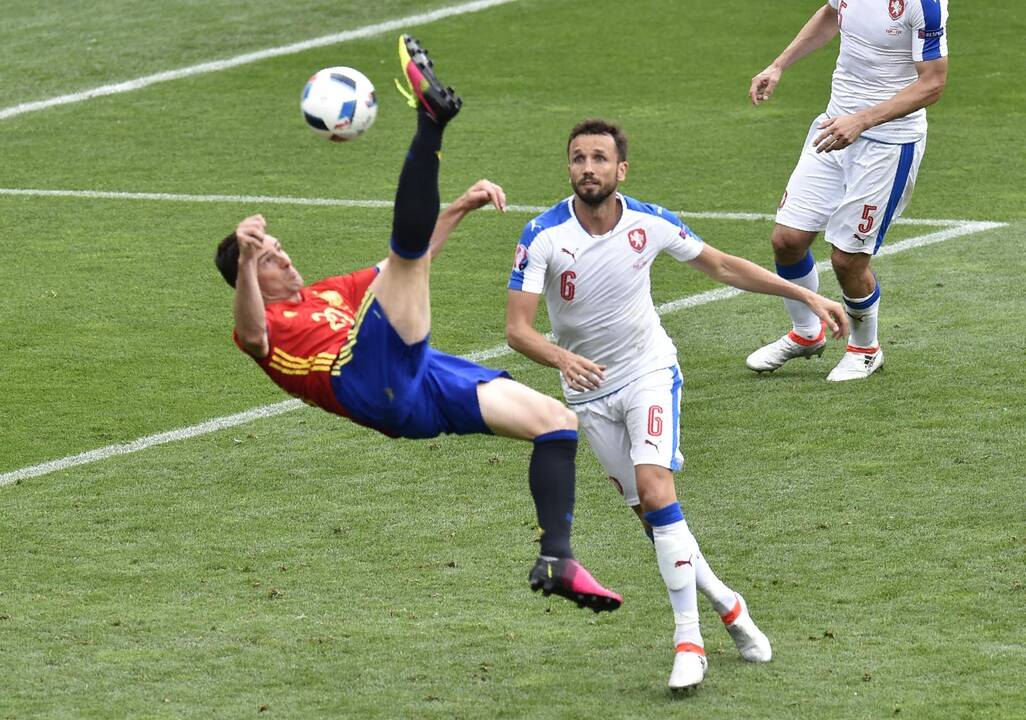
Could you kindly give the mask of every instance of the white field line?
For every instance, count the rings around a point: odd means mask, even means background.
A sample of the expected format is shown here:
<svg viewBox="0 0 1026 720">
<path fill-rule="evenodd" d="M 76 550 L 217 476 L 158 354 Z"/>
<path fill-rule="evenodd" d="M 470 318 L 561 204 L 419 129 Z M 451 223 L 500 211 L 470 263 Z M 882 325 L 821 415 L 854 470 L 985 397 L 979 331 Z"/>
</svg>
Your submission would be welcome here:
<svg viewBox="0 0 1026 720">
<path fill-rule="evenodd" d="M 432 22 L 449 17 L 483 10 L 516 1 L 512 0 L 476 0 L 476 1 L 442 7 L 433 11 L 412 15 L 308 40 L 248 53 L 229 58 L 162 72 L 114 84 L 106 85 L 83 91 L 16 105 L 0 109 L 0 120 L 57 106 L 80 102 L 94 98 L 133 91 L 155 84 L 228 69 L 276 57 L 298 53 L 311 49 L 333 45 L 374 36 Z"/>
<path fill-rule="evenodd" d="M 77 466 L 107 459 L 115 456 L 134 453 L 157 445 L 186 439 L 207 434 L 253 421 L 261 418 L 270 417 L 294 410 L 305 405 L 301 400 L 295 399 L 257 408 L 245 412 L 213 419 L 196 425 L 140 438 L 128 443 L 111 445 L 98 449 L 24 468 L 0 475 L 0 487 L 27 478 L 35 477 Z"/>
<path fill-rule="evenodd" d="M 248 423 L 254 420 L 290 412 L 307 405 L 299 400 L 294 399 L 214 419 L 192 426 L 140 438 L 126 444 L 117 444 L 0 474 L 0 487 L 19 481 L 122 455 L 133 453 L 158 445 L 204 435 Z M 982 221 L 930 221 L 932 225 L 958 223 L 941 230 L 912 238 L 882 247 L 877 255 L 890 255 L 976 233 L 1005 226 L 1007 223 Z M 743 291 L 733 288 L 722 287 L 662 304 L 656 308 L 660 316 L 740 295 Z M 512 350 L 506 344 L 469 353 L 464 357 L 476 363 L 510 354 Z M 692 217 L 712 216 L 733 219 L 750 219 L 761 220 L 769 216 L 740 213 L 692 213 L 684 215 Z M 816 265 L 821 271 L 830 268 L 829 260 L 822 260 Z M 538 208 L 521 208 L 525 212 L 538 212 Z"/>
<path fill-rule="evenodd" d="M 196 203 L 231 203 L 247 205 L 265 205 L 274 204 L 287 205 L 368 208 L 392 208 L 392 201 L 369 199 L 365 200 L 340 198 L 310 198 L 286 196 L 199 194 L 167 193 L 24 188 L 0 188 L 0 196 L 56 197 L 63 198 L 108 200 L 161 201 Z M 772 221 L 775 216 L 771 214 L 717 211 L 701 212 L 675 211 L 686 219 L 700 219 L 746 221 Z M 895 223 L 904 225 L 953 227 L 969 224 L 975 221 L 952 219 L 899 218 Z M 542 213 L 551 206 L 509 205 L 507 211 L 519 213 Z"/>
<path fill-rule="evenodd" d="M 393 201 L 325 198 L 307 198 L 282 196 L 239 195 L 162 193 L 51 189 L 0 188 L 0 196 L 56 197 L 61 198 L 108 200 L 153 201 L 163 201 L 193 203 L 230 203 L 252 205 L 280 204 L 287 205 L 351 207 L 356 208 L 392 208 Z"/>
</svg>

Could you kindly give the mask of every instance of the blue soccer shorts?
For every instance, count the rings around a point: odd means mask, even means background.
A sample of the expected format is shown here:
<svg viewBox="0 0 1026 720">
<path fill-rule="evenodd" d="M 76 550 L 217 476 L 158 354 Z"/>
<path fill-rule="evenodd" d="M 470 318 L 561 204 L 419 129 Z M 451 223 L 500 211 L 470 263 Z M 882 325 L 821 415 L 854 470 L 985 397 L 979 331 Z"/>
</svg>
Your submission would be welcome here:
<svg viewBox="0 0 1026 720">
<path fill-rule="evenodd" d="M 478 384 L 509 376 L 505 371 L 488 368 L 431 348 L 427 339 L 411 345 L 405 343 L 388 321 L 377 299 L 373 300 L 352 331 L 355 335 L 340 354 L 341 362 L 337 362 L 338 374 L 333 376 L 332 383 L 336 398 L 347 409 L 354 420 L 391 436 L 410 438 L 431 438 L 443 433 L 460 434 L 492 434 L 482 417 L 477 395 Z"/>
</svg>

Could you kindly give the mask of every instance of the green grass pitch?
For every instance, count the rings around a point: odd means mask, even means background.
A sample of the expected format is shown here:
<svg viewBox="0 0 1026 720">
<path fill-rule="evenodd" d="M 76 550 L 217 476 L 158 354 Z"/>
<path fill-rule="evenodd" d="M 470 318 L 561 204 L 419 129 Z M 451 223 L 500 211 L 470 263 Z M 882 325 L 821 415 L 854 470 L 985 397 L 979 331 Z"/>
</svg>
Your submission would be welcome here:
<svg viewBox="0 0 1026 720">
<path fill-rule="evenodd" d="M 756 377 L 742 365 L 747 352 L 781 333 L 787 321 L 779 300 L 745 294 L 664 315 L 685 371 L 683 506 L 705 553 L 724 580 L 743 593 L 775 647 L 772 664 L 743 664 L 708 604 L 700 604 L 710 672 L 696 695 L 675 700 L 664 687 L 672 659 L 672 619 L 650 545 L 584 445 L 578 457 L 577 553 L 601 580 L 625 595 L 623 609 L 600 617 L 528 592 L 526 576 L 536 551 L 525 445 L 489 437 L 396 443 L 309 408 L 0 485 L 0 720 L 35 718 L 1021 718 L 1026 716 L 1026 479 L 1026 342 L 1022 328 L 1026 204 L 1022 188 L 1026 19 L 1012 0 L 950 4 L 950 83 L 930 115 L 929 147 L 907 217 L 1004 224 L 877 259 L 887 366 L 867 382 L 832 386 L 823 381 L 842 349 L 832 342 L 824 358 Z M 286 398 L 230 343 L 231 295 L 211 264 L 214 245 L 245 213 L 263 212 L 308 280 L 369 265 L 385 255 L 389 209 L 199 200 L 210 195 L 389 200 L 414 121 L 392 88 L 396 30 L 34 112 L 2 116 L 22 104 L 446 8 L 444 2 L 72 1 L 55 4 L 7 0 L 0 25 L 0 387 L 0 478 L 40 464 L 280 402 Z M 819 3 L 575 2 L 520 0 L 407 28 L 431 49 L 442 75 L 466 100 L 447 136 L 442 174 L 443 200 L 482 176 L 504 184 L 512 204 L 546 207 L 567 194 L 564 151 L 568 128 L 590 114 L 620 120 L 632 139 L 627 193 L 681 212 L 694 230 L 715 246 L 768 265 L 770 221 L 712 218 L 688 213 L 772 213 L 810 121 L 826 104 L 835 45 L 792 67 L 770 105 L 752 109 L 746 97 L 749 80 L 783 48 Z M 505 284 L 516 239 L 531 213 L 481 213 L 467 219 L 433 268 L 434 341 L 444 351 L 467 354 L 502 346 Z M 342 146 L 324 143 L 303 127 L 298 93 L 313 70 L 338 63 L 360 68 L 377 86 L 381 112 L 368 136 Z M 714 288 L 705 277 L 666 259 L 655 266 L 655 299 L 661 304 Z M 543 392 L 559 394 L 556 373 L 510 353 L 487 360 Z M 26 189 L 191 195 L 177 200 L 23 194 Z M 894 225 L 888 245 L 943 230 L 945 225 Z M 823 291 L 838 293 L 829 271 Z"/>
</svg>

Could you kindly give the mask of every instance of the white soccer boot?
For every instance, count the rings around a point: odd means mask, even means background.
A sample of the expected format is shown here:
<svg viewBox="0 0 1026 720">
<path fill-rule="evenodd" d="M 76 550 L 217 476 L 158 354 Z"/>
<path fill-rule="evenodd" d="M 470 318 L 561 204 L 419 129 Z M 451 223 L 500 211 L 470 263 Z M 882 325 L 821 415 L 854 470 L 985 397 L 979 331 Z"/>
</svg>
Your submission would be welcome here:
<svg viewBox="0 0 1026 720">
<path fill-rule="evenodd" d="M 861 348 L 849 344 L 843 357 L 827 376 L 827 380 L 836 382 L 866 378 L 882 366 L 884 360 L 882 350 L 879 346 L 872 348 Z"/>
<path fill-rule="evenodd" d="M 702 682 L 707 666 L 707 661 L 704 650 L 701 646 L 687 642 L 683 642 L 677 645 L 672 671 L 668 683 L 669 688 L 674 691 L 691 689 L 696 687 Z"/>
<path fill-rule="evenodd" d="M 746 360 L 747 368 L 757 372 L 772 372 L 789 360 L 800 357 L 809 359 L 823 355 L 826 343 L 825 330 L 821 330 L 820 336 L 812 340 L 805 339 L 793 331 L 793 330 L 776 341 L 760 348 L 749 355 Z"/>
<path fill-rule="evenodd" d="M 768 662 L 772 659 L 772 651 L 770 643 L 767 637 L 755 624 L 748 611 L 746 601 L 738 594 L 734 594 L 737 600 L 734 608 L 729 612 L 721 617 L 741 656 L 746 661 L 755 663 Z"/>
</svg>

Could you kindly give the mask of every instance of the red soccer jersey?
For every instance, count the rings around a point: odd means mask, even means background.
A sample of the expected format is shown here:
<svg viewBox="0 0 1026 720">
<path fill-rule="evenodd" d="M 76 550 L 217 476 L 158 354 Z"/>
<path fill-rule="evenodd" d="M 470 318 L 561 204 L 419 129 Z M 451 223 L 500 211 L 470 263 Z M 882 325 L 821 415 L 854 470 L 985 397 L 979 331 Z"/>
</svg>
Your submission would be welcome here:
<svg viewBox="0 0 1026 720">
<path fill-rule="evenodd" d="M 368 287 L 377 275 L 377 269 L 372 267 L 347 275 L 327 278 L 302 288 L 300 302 L 281 301 L 267 305 L 265 311 L 269 348 L 269 355 L 256 361 L 274 382 L 290 394 L 330 412 L 348 417 L 349 413 L 337 400 L 332 390 L 331 379 L 336 360 L 348 343 L 350 334 Z M 236 345 L 242 346 L 235 335 Z"/>
</svg>

